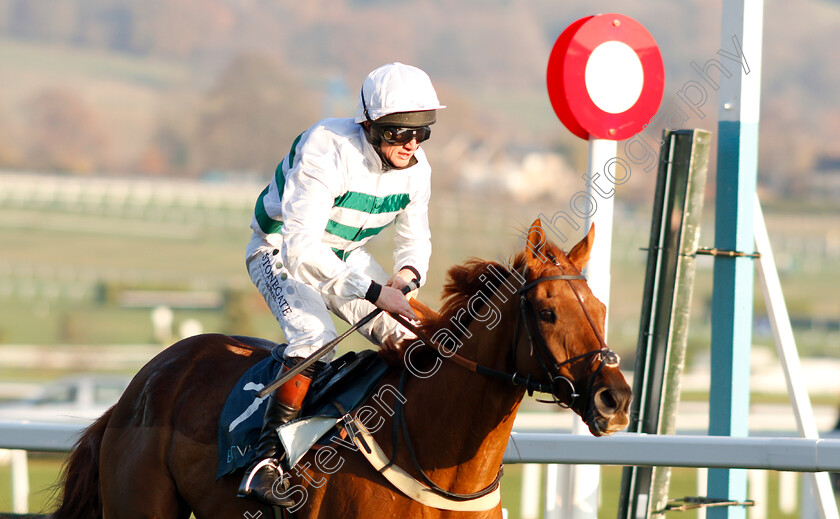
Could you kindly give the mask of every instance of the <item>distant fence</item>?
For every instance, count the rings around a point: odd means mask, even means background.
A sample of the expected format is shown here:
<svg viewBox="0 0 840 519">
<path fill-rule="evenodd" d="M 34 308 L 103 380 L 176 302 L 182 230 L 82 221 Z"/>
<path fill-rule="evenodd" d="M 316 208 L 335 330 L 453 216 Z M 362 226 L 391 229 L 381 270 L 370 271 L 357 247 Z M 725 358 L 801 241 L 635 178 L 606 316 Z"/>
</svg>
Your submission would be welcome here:
<svg viewBox="0 0 840 519">
<path fill-rule="evenodd" d="M 137 220 L 179 222 L 230 229 L 241 229 L 248 225 L 255 201 L 269 178 L 244 177 L 240 180 L 215 181 L 150 177 L 94 177 L 0 171 L 0 208 L 7 209 L 61 211 L 85 214 L 102 214 Z M 449 231 L 453 231 L 453 239 L 484 240 L 515 235 L 526 227 L 537 215 L 536 207 L 551 207 L 556 204 L 523 202 L 499 194 L 491 198 L 464 192 L 436 191 L 432 197 L 430 215 L 436 238 L 448 239 Z M 792 215 L 776 216 L 769 214 L 768 223 L 774 243 L 783 264 L 803 261 L 840 259 L 840 234 L 831 215 Z M 645 243 L 645 225 L 641 225 L 641 243 Z M 637 226 L 628 224 L 626 230 L 632 233 Z M 171 229 L 159 226 L 158 232 L 164 233 Z M 633 218 L 633 214 L 622 214 L 621 219 Z M 553 213 L 547 209 L 544 217 L 550 219 Z M 474 250 L 461 244 L 459 250 Z"/>
<path fill-rule="evenodd" d="M 252 211 L 255 200 L 269 179 L 246 176 L 239 180 L 216 181 L 151 177 L 94 177 L 7 171 L 0 171 L 0 208 L 39 209 L 99 214 L 118 214 L 127 218 L 200 222 L 227 228 L 240 228 L 249 222 L 241 219 Z M 466 192 L 436 191 L 431 201 L 433 225 L 441 230 L 489 230 L 498 235 L 509 236 L 536 217 L 534 203 L 518 201 L 499 194 L 490 200 L 483 196 L 472 196 Z M 833 215 L 793 215 L 775 216 L 771 213 L 767 218 L 776 250 L 794 252 L 799 256 L 815 256 L 827 259 L 840 258 L 840 231 L 835 224 Z"/>
<path fill-rule="evenodd" d="M 255 201 L 265 184 L 254 180 L 216 182 L 188 179 L 79 177 L 51 174 L 0 172 L 0 209 L 5 215 L 0 220 L 0 228 L 23 229 L 30 225 L 71 232 L 117 233 L 146 238 L 181 239 L 199 233 L 240 232 L 246 239 Z M 508 201 L 489 210 L 486 199 L 465 194 L 435 193 L 431 203 L 430 222 L 435 236 L 434 275 L 470 256 L 485 257 L 512 253 L 516 237 L 536 216 L 533 207 Z M 143 283 L 151 285 L 187 284 L 214 289 L 224 288 L 232 282 L 223 278 L 190 274 L 185 278 L 183 273 L 144 269 L 125 269 L 118 266 L 94 267 L 68 265 L 53 261 L 12 261 L 0 263 L 0 298 L 19 298 L 25 300 L 59 300 L 82 301 L 97 298 L 100 285 L 110 283 Z M 371 249 L 382 248 L 383 257 L 390 256 L 389 229 L 384 232 L 386 239 L 371 243 Z M 237 279 L 248 286 L 247 276 L 243 274 Z M 38 218 L 38 213 L 49 216 L 54 218 Z"/>
<path fill-rule="evenodd" d="M 203 182 L 191 179 L 178 179 L 147 177 L 122 178 L 74 176 L 48 174 L 1 172 L 0 178 L 3 188 L 0 192 L 0 204 L 7 206 L 42 205 L 57 209 L 85 210 L 95 208 L 164 207 L 204 208 L 217 209 L 251 209 L 263 186 L 252 181 L 234 182 Z"/>
</svg>

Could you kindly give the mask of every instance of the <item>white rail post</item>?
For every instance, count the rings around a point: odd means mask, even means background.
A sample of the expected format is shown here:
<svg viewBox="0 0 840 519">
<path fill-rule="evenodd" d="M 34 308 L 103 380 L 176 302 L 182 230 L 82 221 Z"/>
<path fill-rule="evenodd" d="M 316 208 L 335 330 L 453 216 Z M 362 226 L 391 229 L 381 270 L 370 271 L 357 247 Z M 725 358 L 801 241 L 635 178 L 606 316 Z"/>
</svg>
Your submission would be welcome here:
<svg viewBox="0 0 840 519">
<path fill-rule="evenodd" d="M 781 512 L 788 515 L 795 513 L 798 501 L 797 497 L 798 488 L 797 484 L 798 474 L 794 472 L 783 471 L 779 473 L 779 500 L 778 505 Z"/>
<path fill-rule="evenodd" d="M 29 482 L 27 451 L 15 449 L 11 451 L 11 467 L 12 489 L 12 504 L 13 512 L 17 514 L 23 514 L 28 513 L 28 500 L 30 491 Z"/>
<path fill-rule="evenodd" d="M 540 481 L 542 466 L 538 464 L 531 463 L 523 465 L 522 474 L 520 513 L 520 519 L 539 519 L 539 505 Z"/>
<path fill-rule="evenodd" d="M 557 464 L 548 464 L 546 467 L 545 485 L 546 491 L 544 506 L 544 519 L 560 519 L 561 515 L 559 508 L 560 502 L 559 496 L 560 492 L 559 478 L 559 473 L 562 466 Z"/>
<path fill-rule="evenodd" d="M 696 484 L 698 496 L 707 496 L 708 480 L 708 468 L 697 468 L 697 480 Z M 697 519 L 706 519 L 706 509 L 703 507 L 697 509 Z"/>
<path fill-rule="evenodd" d="M 768 516 L 767 495 L 768 497 L 768 480 L 767 471 L 759 470 L 751 470 L 747 472 L 749 498 L 755 502 L 754 506 L 749 507 L 747 513 L 749 519 L 766 519 Z"/>
</svg>

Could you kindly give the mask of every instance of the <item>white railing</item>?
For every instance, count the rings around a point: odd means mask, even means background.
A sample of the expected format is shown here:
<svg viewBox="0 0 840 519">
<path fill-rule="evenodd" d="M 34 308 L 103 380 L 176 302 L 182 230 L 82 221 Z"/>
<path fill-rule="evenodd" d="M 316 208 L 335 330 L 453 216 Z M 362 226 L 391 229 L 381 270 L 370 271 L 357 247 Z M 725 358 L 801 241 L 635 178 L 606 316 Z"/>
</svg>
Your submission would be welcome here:
<svg viewBox="0 0 840 519">
<path fill-rule="evenodd" d="M 737 468 L 794 472 L 840 472 L 840 439 L 818 439 L 759 437 L 742 438 L 678 435 L 672 436 L 620 433 L 610 437 L 598 438 L 574 434 L 521 432 L 513 432 L 503 460 L 509 464 L 581 464 L 657 466 L 707 468 Z M 13 503 L 15 513 L 25 513 L 28 488 L 25 451 L 68 452 L 85 428 L 85 424 L 60 424 L 0 421 L 0 448 L 12 449 Z M 533 486 L 533 471 L 526 471 L 529 486 Z"/>
</svg>

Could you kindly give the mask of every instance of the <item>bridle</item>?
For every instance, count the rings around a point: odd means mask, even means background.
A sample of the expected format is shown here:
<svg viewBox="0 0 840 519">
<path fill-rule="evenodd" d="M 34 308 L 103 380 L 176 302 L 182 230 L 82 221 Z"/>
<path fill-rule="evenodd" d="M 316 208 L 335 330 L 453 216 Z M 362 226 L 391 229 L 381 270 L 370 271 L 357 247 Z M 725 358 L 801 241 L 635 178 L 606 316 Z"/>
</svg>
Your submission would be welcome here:
<svg viewBox="0 0 840 519">
<path fill-rule="evenodd" d="M 591 389 L 596 377 L 604 367 L 619 367 L 620 357 L 608 347 L 592 316 L 587 308 L 579 291 L 572 281 L 587 279 L 581 274 L 564 274 L 541 277 L 526 283 L 518 290 L 520 297 L 520 311 L 514 335 L 514 343 L 511 350 L 515 366 L 515 359 L 521 322 L 525 320 L 525 328 L 530 348 L 545 375 L 551 380 L 550 384 L 533 383 L 530 376 L 523 378 L 515 372 L 511 378 L 514 384 L 524 386 L 530 396 L 535 391 L 548 393 L 553 397 L 552 401 L 538 400 L 542 402 L 555 403 L 561 407 L 572 408 L 576 398 L 580 396 L 575 390 L 574 383 L 567 377 L 560 374 L 561 368 L 592 357 L 599 362 L 598 368 L 589 376 L 590 407 L 593 403 L 594 393 Z M 554 280 L 566 280 L 601 347 L 600 349 L 591 351 L 557 362 L 548 347 L 543 336 L 537 332 L 537 313 L 526 294 L 541 283 Z M 568 403 L 564 402 L 559 390 L 567 386 L 571 389 Z M 549 255 L 549 259 L 560 271 L 564 272 L 562 265 L 554 256 Z"/>
<path fill-rule="evenodd" d="M 571 408 L 579 396 L 571 380 L 560 373 L 560 369 L 585 359 L 593 358 L 600 363 L 589 377 L 589 408 L 594 407 L 594 394 L 593 387 L 596 376 L 605 367 L 618 367 L 620 360 L 618 355 L 607 347 L 605 342 L 573 281 L 586 279 L 582 274 L 567 274 L 556 258 L 549 254 L 549 259 L 563 274 L 540 277 L 524 284 L 517 290 L 520 300 L 520 309 L 514 333 L 511 354 L 514 367 L 522 322 L 524 321 L 528 343 L 541 368 L 550 382 L 538 382 L 529 375 L 523 376 L 517 372 L 511 373 L 490 368 L 452 352 L 442 353 L 440 345 L 433 341 L 414 325 L 400 315 L 390 314 L 401 324 L 416 334 L 419 340 L 432 347 L 439 357 L 447 359 L 472 372 L 511 383 L 516 386 L 523 386 L 530 396 L 535 392 L 549 393 L 554 399 L 542 402 L 553 402 L 565 408 Z M 544 337 L 538 332 L 536 311 L 527 296 L 528 292 L 541 283 L 556 280 L 564 280 L 568 283 L 601 347 L 597 349 L 557 362 L 551 354 Z M 490 485 L 475 493 L 463 494 L 450 492 L 440 487 L 428 478 L 422 469 L 412 446 L 401 399 L 396 399 L 393 426 L 393 455 L 386 467 L 395 464 L 399 434 L 403 434 L 408 451 L 416 470 L 432 492 L 450 499 L 465 501 L 478 498 L 491 493 L 499 486 L 503 470 L 501 466 L 495 479 Z M 567 404 L 560 391 L 566 383 L 571 390 Z M 399 391 L 403 394 L 408 370 L 401 375 Z M 551 360 L 551 367 L 544 361 L 543 356 Z M 509 277 L 514 273 L 509 271 Z"/>
</svg>

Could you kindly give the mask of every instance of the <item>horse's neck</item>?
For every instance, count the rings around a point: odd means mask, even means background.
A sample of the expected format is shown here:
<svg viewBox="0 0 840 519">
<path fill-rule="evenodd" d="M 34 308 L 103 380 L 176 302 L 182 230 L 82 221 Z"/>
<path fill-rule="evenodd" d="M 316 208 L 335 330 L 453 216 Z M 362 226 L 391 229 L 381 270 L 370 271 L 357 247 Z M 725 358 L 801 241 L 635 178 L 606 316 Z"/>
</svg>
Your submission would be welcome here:
<svg viewBox="0 0 840 519">
<path fill-rule="evenodd" d="M 445 360 L 437 373 L 426 379 L 412 379 L 406 395 L 406 412 L 412 432 L 412 439 L 422 464 L 429 467 L 452 468 L 450 472 L 474 475 L 475 480 L 486 484 L 493 480 L 498 470 L 524 391 L 498 379 L 470 372 L 453 362 Z M 509 297 L 507 302 L 498 301 L 496 294 L 492 301 L 500 311 L 501 318 L 490 329 L 490 322 L 473 322 L 468 329 L 471 337 L 462 336 L 463 344 L 456 353 L 485 366 L 503 370 L 509 355 L 514 333 L 518 305 L 515 297 Z M 476 491 L 474 481 L 471 487 L 459 491 Z"/>
</svg>

